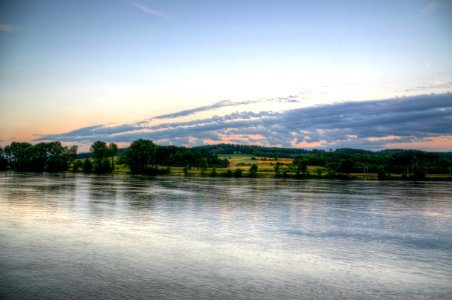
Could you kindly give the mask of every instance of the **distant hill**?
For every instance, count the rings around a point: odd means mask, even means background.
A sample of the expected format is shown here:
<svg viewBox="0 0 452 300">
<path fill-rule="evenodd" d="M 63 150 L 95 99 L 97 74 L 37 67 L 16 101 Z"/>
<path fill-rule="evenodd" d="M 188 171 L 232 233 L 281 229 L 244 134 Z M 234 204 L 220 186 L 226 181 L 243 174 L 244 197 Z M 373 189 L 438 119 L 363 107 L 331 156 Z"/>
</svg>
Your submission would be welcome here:
<svg viewBox="0 0 452 300">
<path fill-rule="evenodd" d="M 214 145 L 209 145 L 194 147 L 197 148 L 204 149 L 211 153 L 218 154 L 247 154 L 256 156 L 275 157 L 273 158 L 286 157 L 292 157 L 304 154 L 316 152 L 325 152 L 322 150 L 308 150 L 297 148 L 287 148 L 271 147 L 267 147 L 252 145 L 228 144 L 218 144 Z"/>
</svg>

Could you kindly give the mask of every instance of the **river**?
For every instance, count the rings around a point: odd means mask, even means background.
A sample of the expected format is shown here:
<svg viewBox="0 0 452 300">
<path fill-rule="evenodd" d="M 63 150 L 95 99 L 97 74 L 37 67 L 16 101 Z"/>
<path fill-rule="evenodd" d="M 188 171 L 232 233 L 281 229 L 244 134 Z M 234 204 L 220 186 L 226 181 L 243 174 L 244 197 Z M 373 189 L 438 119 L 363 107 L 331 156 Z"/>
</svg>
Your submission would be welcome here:
<svg viewBox="0 0 452 300">
<path fill-rule="evenodd" d="M 452 299 L 452 184 L 448 182 L 425 182 L 253 179 L 164 177 L 102 176 L 74 174 L 26 174 L 3 172 L 0 176 L 0 299 L 406 299 Z"/>
</svg>

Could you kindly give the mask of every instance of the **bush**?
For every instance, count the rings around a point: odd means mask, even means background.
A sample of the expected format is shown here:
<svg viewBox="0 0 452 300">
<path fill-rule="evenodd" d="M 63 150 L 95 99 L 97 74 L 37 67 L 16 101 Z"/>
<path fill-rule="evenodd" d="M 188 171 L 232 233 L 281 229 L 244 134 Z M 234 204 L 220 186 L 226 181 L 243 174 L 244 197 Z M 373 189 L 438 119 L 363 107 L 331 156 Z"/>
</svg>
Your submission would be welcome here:
<svg viewBox="0 0 452 300">
<path fill-rule="evenodd" d="M 234 177 L 238 178 L 242 177 L 242 170 L 240 169 L 236 169 L 234 172 Z"/>
<path fill-rule="evenodd" d="M 232 177 L 233 174 L 231 170 L 229 169 L 223 174 L 225 178 L 226 177 Z"/>
<path fill-rule="evenodd" d="M 388 175 L 385 168 L 383 167 L 379 167 L 377 170 L 378 179 L 380 180 L 384 180 L 388 179 Z"/>
<path fill-rule="evenodd" d="M 212 168 L 212 170 L 209 174 L 209 177 L 216 177 L 218 175 L 216 171 L 216 168 Z"/>
<path fill-rule="evenodd" d="M 92 170 L 92 163 L 90 159 L 85 159 L 83 163 L 83 172 L 86 173 L 90 173 Z"/>
<path fill-rule="evenodd" d="M 256 164 L 255 164 L 251 165 L 251 166 L 249 170 L 248 176 L 253 178 L 256 177 L 257 177 L 257 173 L 258 167 Z"/>
</svg>

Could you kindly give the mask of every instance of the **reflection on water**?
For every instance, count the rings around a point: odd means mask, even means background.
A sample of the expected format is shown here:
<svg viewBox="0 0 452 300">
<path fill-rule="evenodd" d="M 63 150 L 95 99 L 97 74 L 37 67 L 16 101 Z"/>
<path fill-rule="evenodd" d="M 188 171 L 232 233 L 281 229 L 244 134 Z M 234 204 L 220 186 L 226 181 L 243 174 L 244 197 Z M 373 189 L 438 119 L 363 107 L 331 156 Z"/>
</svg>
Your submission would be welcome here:
<svg viewBox="0 0 452 300">
<path fill-rule="evenodd" d="M 185 178 L 165 177 L 157 178 L 122 176 L 89 176 L 69 174 L 45 175 L 0 173 L 0 299 L 79 299 L 94 298 L 117 299 L 127 298 L 142 299 L 364 299 L 449 299 L 452 292 L 452 189 L 451 183 L 408 182 L 330 181 L 302 181 L 263 179 Z"/>
</svg>

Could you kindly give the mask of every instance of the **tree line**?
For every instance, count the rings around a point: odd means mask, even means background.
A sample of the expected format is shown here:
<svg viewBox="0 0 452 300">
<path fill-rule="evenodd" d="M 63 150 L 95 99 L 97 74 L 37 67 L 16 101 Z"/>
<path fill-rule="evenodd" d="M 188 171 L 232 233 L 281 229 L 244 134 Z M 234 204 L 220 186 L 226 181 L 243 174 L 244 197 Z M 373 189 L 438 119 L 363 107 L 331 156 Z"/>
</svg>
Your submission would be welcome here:
<svg viewBox="0 0 452 300">
<path fill-rule="evenodd" d="M 115 162 L 126 165 L 132 174 L 147 174 L 151 175 L 166 174 L 170 171 L 167 167 L 183 167 L 189 170 L 194 167 L 203 169 L 210 168 L 223 168 L 229 165 L 228 159 L 220 159 L 217 154 L 211 153 L 204 149 L 173 146 L 160 146 L 155 144 L 150 140 L 139 139 L 131 143 L 130 147 L 120 150 L 115 143 L 108 144 L 103 141 L 96 141 L 91 145 L 89 153 L 82 153 L 77 155 L 77 146 L 67 147 L 58 142 L 40 143 L 36 144 L 13 142 L 4 148 L 0 147 L 0 170 L 6 170 L 44 172 L 58 172 L 67 171 L 70 165 L 75 172 L 80 171 L 99 174 L 112 173 L 115 169 Z"/>
<path fill-rule="evenodd" d="M 165 146 L 157 145 L 151 140 L 140 139 L 135 141 L 127 148 L 119 149 L 115 143 L 108 144 L 102 141 L 95 141 L 90 148 L 90 152 L 77 154 L 77 146 L 66 147 L 59 142 L 44 142 L 33 145 L 29 143 L 13 142 L 4 148 L 0 147 L 0 170 L 7 170 L 43 172 L 56 172 L 67 171 L 71 165 L 73 171 L 91 172 L 101 174 L 114 172 L 116 163 L 126 165 L 132 174 L 143 174 L 156 175 L 169 173 L 169 167 L 183 167 L 184 174 L 189 175 L 192 168 L 199 168 L 202 174 L 213 176 L 219 175 L 241 177 L 243 172 L 227 170 L 224 174 L 217 174 L 216 168 L 226 168 L 230 165 L 228 160 L 219 158 L 218 154 L 243 154 L 274 158 L 286 157 L 293 158 L 293 163 L 288 166 L 278 162 L 274 165 L 276 178 L 290 175 L 296 178 L 307 178 L 327 176 L 334 178 L 353 173 L 376 173 L 380 179 L 390 178 L 391 174 L 402 174 L 402 179 L 424 179 L 426 174 L 451 174 L 452 168 L 452 152 L 430 152 L 398 149 L 394 150 L 371 151 L 358 149 L 314 150 L 268 147 L 244 145 L 224 144 L 195 147 Z M 257 177 L 257 166 L 251 166 L 247 173 L 251 177 Z M 317 174 L 310 174 L 307 166 L 317 166 Z M 210 168 L 210 173 L 206 172 Z"/>
<path fill-rule="evenodd" d="M 319 150 L 309 150 L 297 148 L 291 148 L 269 147 L 260 146 L 252 145 L 228 144 L 220 143 L 222 144 L 209 145 L 194 147 L 205 150 L 211 153 L 220 154 L 247 154 L 256 156 L 276 158 L 293 157 L 295 156 L 317 151 Z"/>
<path fill-rule="evenodd" d="M 317 151 L 314 153 L 308 153 L 296 157 L 296 163 L 299 167 L 305 165 L 325 167 L 331 174 L 338 173 L 342 174 L 359 173 L 374 173 L 378 174 L 379 179 L 388 179 L 393 174 L 401 174 L 401 179 L 424 179 L 427 174 L 450 174 L 452 166 L 452 153 L 448 152 L 428 152 L 417 150 L 407 150 L 399 149 L 378 151 L 374 152 L 365 150 L 355 149 L 336 149 L 338 150 L 328 152 L 324 151 Z"/>
<path fill-rule="evenodd" d="M 68 167 L 76 158 L 77 150 L 77 146 L 67 147 L 56 141 L 57 142 L 44 142 L 33 145 L 29 143 L 21 142 L 13 142 L 4 148 L 0 147 L 0 170 L 12 169 L 18 171 L 47 172 L 57 172 L 66 171 Z"/>
<path fill-rule="evenodd" d="M 452 170 L 452 152 L 430 152 L 417 150 L 395 149 L 376 151 L 372 151 L 360 149 L 341 148 L 329 151 L 316 149 L 309 150 L 303 149 L 289 148 L 267 147 L 250 145 L 228 144 L 211 145 L 201 146 L 199 148 L 207 150 L 208 152 L 220 154 L 245 154 L 260 157 L 280 158 L 284 157 L 289 158 L 294 158 L 293 166 L 286 167 L 286 171 L 283 166 L 275 166 L 275 176 L 284 175 L 284 171 L 295 172 L 296 177 L 318 176 L 320 174 L 308 174 L 307 170 L 307 166 L 316 166 L 324 168 L 332 178 L 338 174 L 363 173 L 377 173 L 380 179 L 387 179 L 391 174 L 402 174 L 402 178 L 422 179 L 427 174 L 451 174 Z"/>
</svg>

